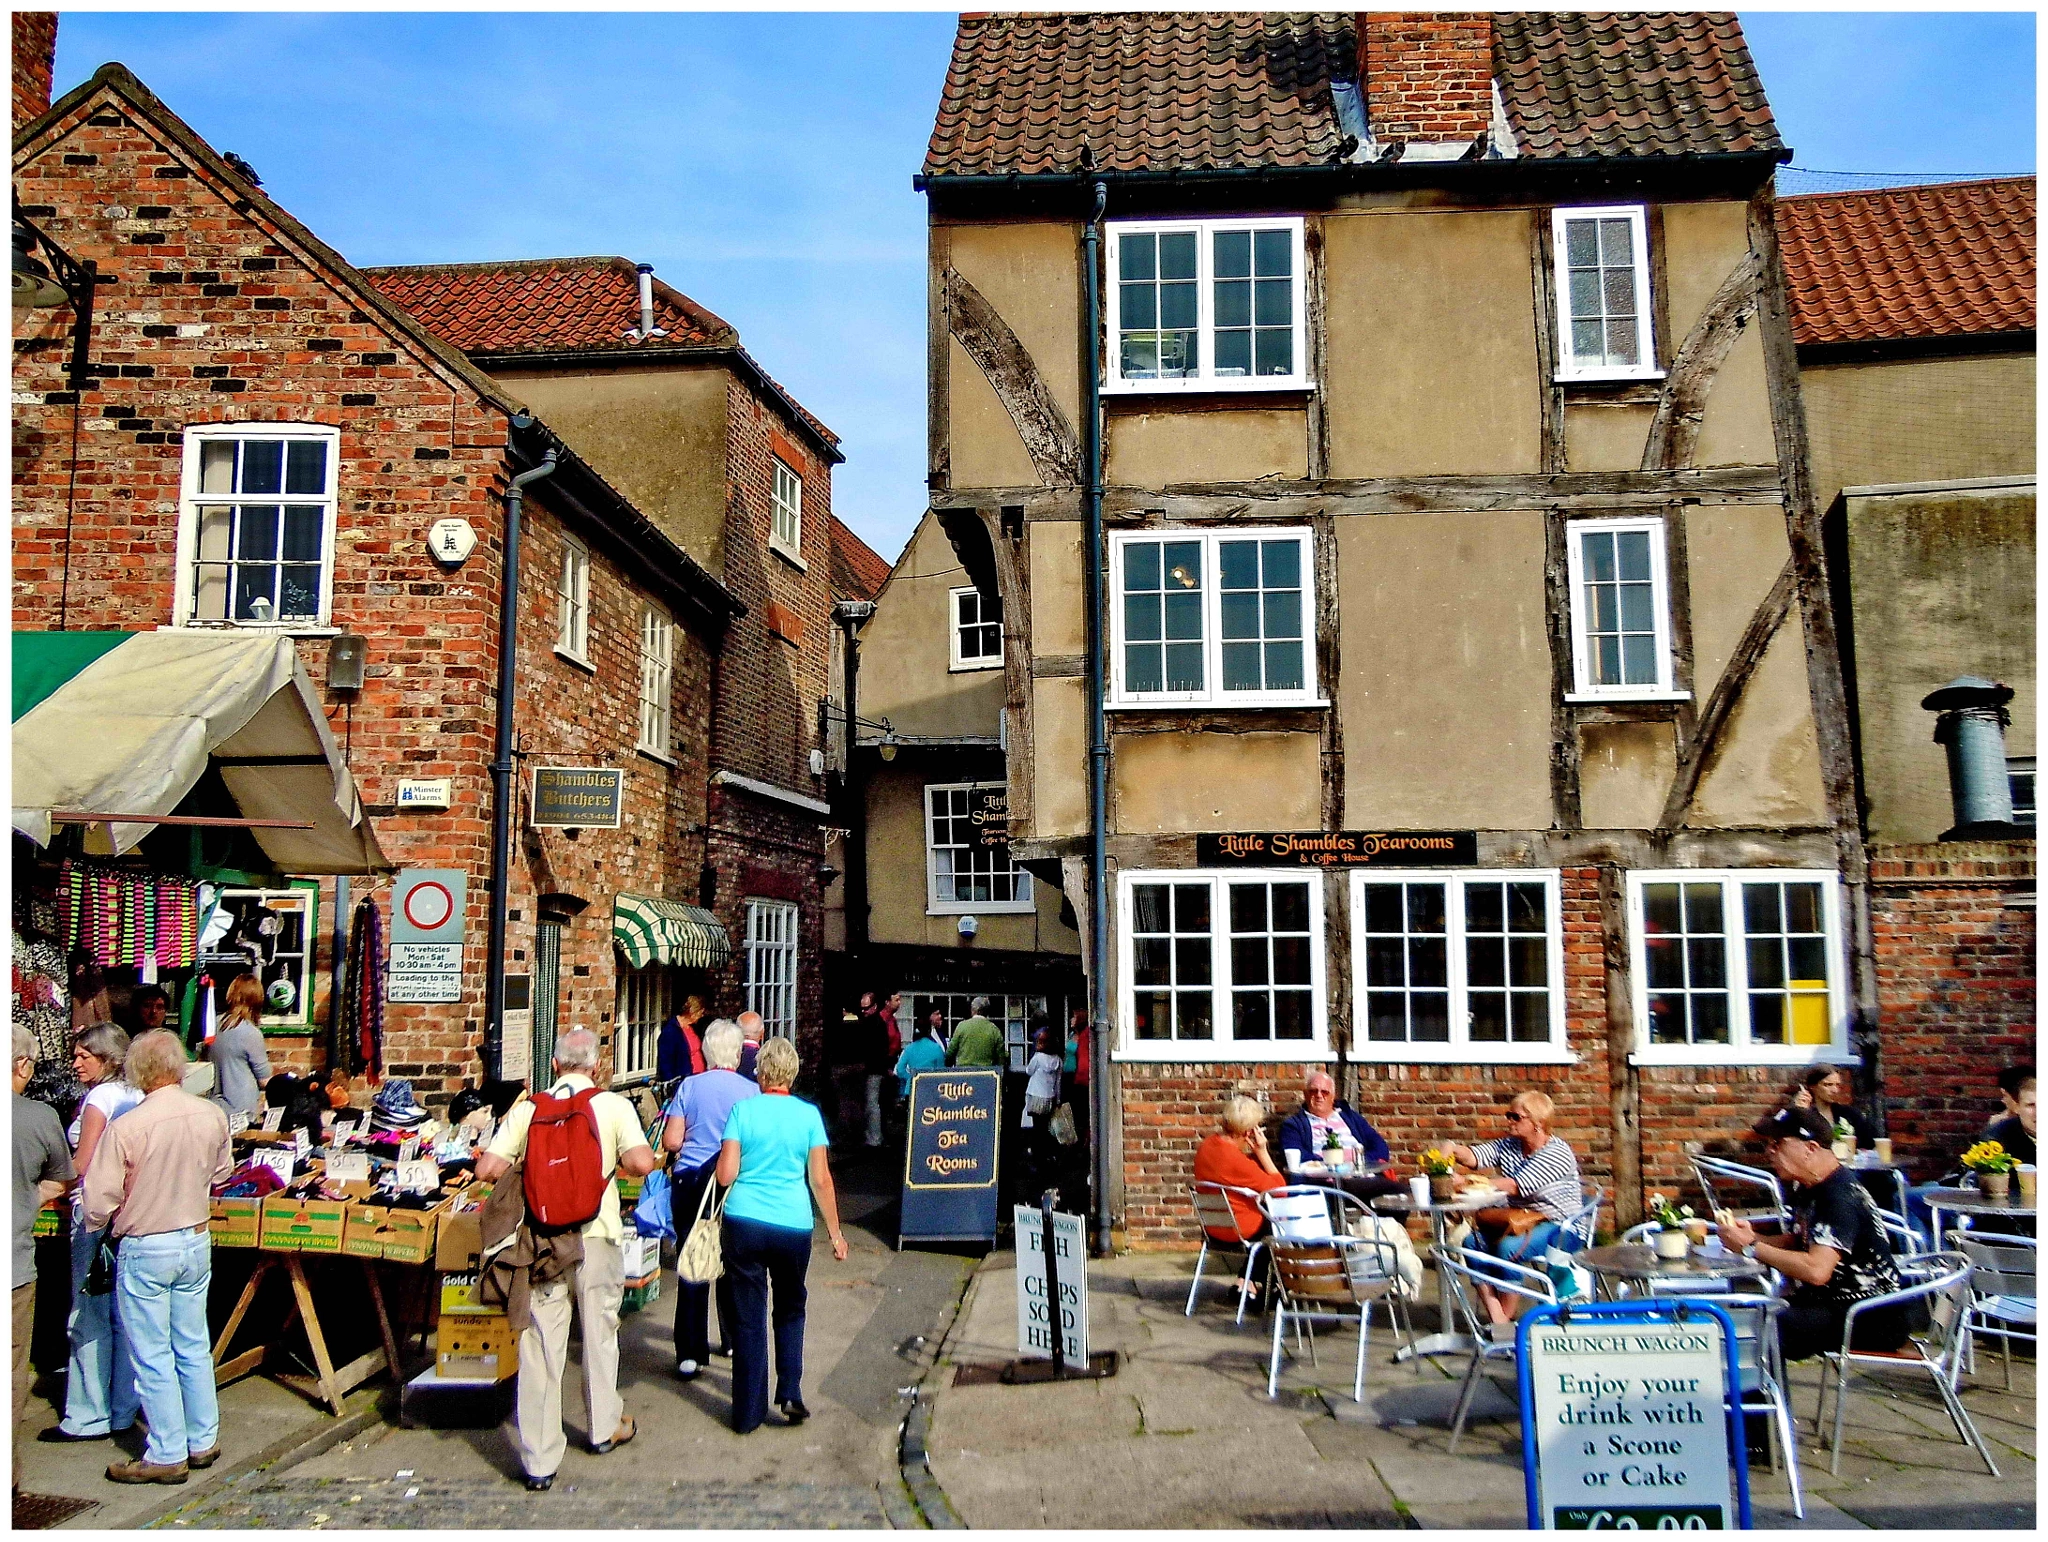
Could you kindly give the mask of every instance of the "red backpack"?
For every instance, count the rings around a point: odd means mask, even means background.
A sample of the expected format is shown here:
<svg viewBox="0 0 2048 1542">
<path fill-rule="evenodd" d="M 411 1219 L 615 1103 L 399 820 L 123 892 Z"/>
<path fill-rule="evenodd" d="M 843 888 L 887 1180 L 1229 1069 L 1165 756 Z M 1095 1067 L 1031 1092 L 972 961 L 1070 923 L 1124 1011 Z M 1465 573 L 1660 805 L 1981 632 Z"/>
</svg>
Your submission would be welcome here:
<svg viewBox="0 0 2048 1542">
<path fill-rule="evenodd" d="M 524 1157 L 523 1186 L 529 1224 L 548 1230 L 563 1230 L 589 1222 L 598 1215 L 611 1175 L 604 1163 L 598 1123 L 591 1105 L 599 1089 L 587 1088 L 564 1097 L 535 1092 Z"/>
</svg>

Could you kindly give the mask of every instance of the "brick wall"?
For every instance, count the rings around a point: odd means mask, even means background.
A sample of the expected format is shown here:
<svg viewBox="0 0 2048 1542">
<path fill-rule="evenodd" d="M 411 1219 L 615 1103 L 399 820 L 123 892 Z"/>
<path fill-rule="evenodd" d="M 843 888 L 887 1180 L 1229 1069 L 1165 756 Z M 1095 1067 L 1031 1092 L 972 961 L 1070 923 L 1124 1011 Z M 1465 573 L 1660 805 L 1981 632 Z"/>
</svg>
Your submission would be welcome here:
<svg viewBox="0 0 2048 1542">
<path fill-rule="evenodd" d="M 2001 1069 L 2036 1057 L 2036 973 L 2035 848 L 2028 844 L 1961 843 L 1941 846 L 1877 846 L 1872 852 L 1873 914 L 1890 1127 L 1897 1154 L 1919 1180 L 1941 1175 L 2000 1109 L 1994 1078 Z"/>
<path fill-rule="evenodd" d="M 1489 127 L 1492 111 L 1492 21 L 1486 13 L 1358 13 L 1359 67 L 1371 131 L 1377 139 L 1470 140 Z"/>
<path fill-rule="evenodd" d="M 13 96 L 12 121 L 15 131 L 43 113 L 50 107 L 55 45 L 59 15 L 53 12 L 23 11 L 12 14 Z"/>
<path fill-rule="evenodd" d="M 713 1012 L 730 1017 L 747 1008 L 745 944 L 749 898 L 797 904 L 796 1041 L 806 1082 L 819 1061 L 823 1039 L 823 897 L 816 873 L 824 851 L 818 828 L 823 817 L 769 800 L 742 789 L 722 785 L 712 788 L 705 860 L 715 877 L 713 908 L 734 943 L 734 964 L 711 981 Z"/>
</svg>

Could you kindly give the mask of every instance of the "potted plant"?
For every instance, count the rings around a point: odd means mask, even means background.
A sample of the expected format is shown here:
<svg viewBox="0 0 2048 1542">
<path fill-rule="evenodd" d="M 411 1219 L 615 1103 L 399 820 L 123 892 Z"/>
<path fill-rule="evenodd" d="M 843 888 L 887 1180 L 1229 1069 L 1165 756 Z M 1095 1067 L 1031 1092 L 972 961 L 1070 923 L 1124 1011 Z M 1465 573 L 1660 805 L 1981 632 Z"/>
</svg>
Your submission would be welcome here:
<svg viewBox="0 0 2048 1542">
<path fill-rule="evenodd" d="M 1857 1139 L 1853 1125 L 1846 1118 L 1837 1117 L 1834 1123 L 1833 1153 L 1839 1161 L 1849 1162 L 1854 1159 L 1857 1149 Z"/>
<path fill-rule="evenodd" d="M 1660 1193 L 1653 1193 L 1649 1196 L 1648 1209 L 1649 1217 L 1661 1229 L 1654 1235 L 1653 1244 L 1659 1259 L 1675 1261 L 1686 1257 L 1691 1245 L 1687 1230 L 1687 1223 L 1696 1219 L 1690 1206 L 1677 1204 Z"/>
<path fill-rule="evenodd" d="M 1439 1202 L 1451 1199 L 1454 1195 L 1453 1176 L 1456 1165 L 1449 1154 L 1436 1148 L 1432 1148 L 1422 1153 L 1421 1166 L 1429 1178 L 1431 1199 Z"/>
<path fill-rule="evenodd" d="M 1324 1131 L 1323 1161 L 1334 1172 L 1343 1172 L 1346 1166 L 1346 1143 L 1341 1133 L 1336 1128 Z"/>
<path fill-rule="evenodd" d="M 1974 1174 L 1976 1185 L 1987 1197 L 2004 1199 L 2008 1196 L 2012 1173 L 2019 1165 L 2017 1157 L 1995 1141 L 1982 1141 L 1968 1149 L 1961 1158 L 1962 1164 Z"/>
</svg>

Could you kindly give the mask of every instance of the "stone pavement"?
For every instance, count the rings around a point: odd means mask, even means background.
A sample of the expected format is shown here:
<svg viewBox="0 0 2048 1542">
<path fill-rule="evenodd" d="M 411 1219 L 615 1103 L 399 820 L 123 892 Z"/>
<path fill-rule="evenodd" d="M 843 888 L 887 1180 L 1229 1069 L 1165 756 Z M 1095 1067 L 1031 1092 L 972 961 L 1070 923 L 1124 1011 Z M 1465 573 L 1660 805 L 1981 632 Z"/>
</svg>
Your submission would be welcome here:
<svg viewBox="0 0 2048 1542">
<path fill-rule="evenodd" d="M 1464 1357 L 1416 1369 L 1389 1363 L 1395 1340 L 1377 1313 L 1363 1410 L 1350 1400 L 1353 1333 L 1329 1327 L 1320 1336 L 1321 1368 L 1285 1360 L 1277 1402 L 1265 1397 L 1270 1327 L 1254 1315 L 1234 1329 L 1223 1288 L 1205 1289 L 1193 1319 L 1182 1316 L 1193 1257 L 1146 1253 L 1090 1263 L 1090 1348 L 1122 1350 L 1125 1362 L 1113 1379 L 1027 1386 L 953 1385 L 952 1366 L 1006 1361 L 1015 1356 L 1015 1277 L 1011 1256 L 996 1253 L 978 1270 L 928 1387 L 934 1402 L 927 1448 L 933 1474 L 968 1526 L 978 1528 L 1325 1527 L 1522 1529 L 1525 1514 L 1519 1425 L 1511 1390 L 1481 1393 L 1458 1453 L 1448 1453 L 1448 1424 Z M 1963 1400 L 1991 1444 L 2004 1476 L 1994 1480 L 1958 1439 L 1927 1383 L 1898 1377 L 1896 1396 L 1870 1380 L 1853 1385 L 1842 1474 L 1831 1477 L 1810 1433 L 1818 1382 L 1813 1367 L 1794 1367 L 1795 1409 L 1802 1417 L 1802 1476 L 1809 1529 L 2034 1527 L 2034 1365 L 2016 1361 L 2013 1392 L 2004 1392 L 1996 1358 L 1984 1359 Z M 1758 1527 L 1795 1527 L 1784 1479 L 1758 1466 L 1751 1483 Z M 1434 1325 L 1433 1280 L 1416 1312 L 1420 1332 Z"/>
</svg>

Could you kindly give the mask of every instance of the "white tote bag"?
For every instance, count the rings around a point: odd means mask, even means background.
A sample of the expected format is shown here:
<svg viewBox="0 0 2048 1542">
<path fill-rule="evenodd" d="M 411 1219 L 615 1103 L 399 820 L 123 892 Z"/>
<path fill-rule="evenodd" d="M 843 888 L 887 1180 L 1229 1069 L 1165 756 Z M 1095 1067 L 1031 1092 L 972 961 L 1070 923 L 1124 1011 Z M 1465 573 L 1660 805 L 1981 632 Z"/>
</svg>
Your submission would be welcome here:
<svg viewBox="0 0 2048 1542">
<path fill-rule="evenodd" d="M 715 1283 L 723 1274 L 722 1245 L 722 1214 L 725 1192 L 714 1179 L 706 1184 L 695 1220 L 680 1248 L 676 1267 L 679 1281 L 704 1285 Z"/>
</svg>

